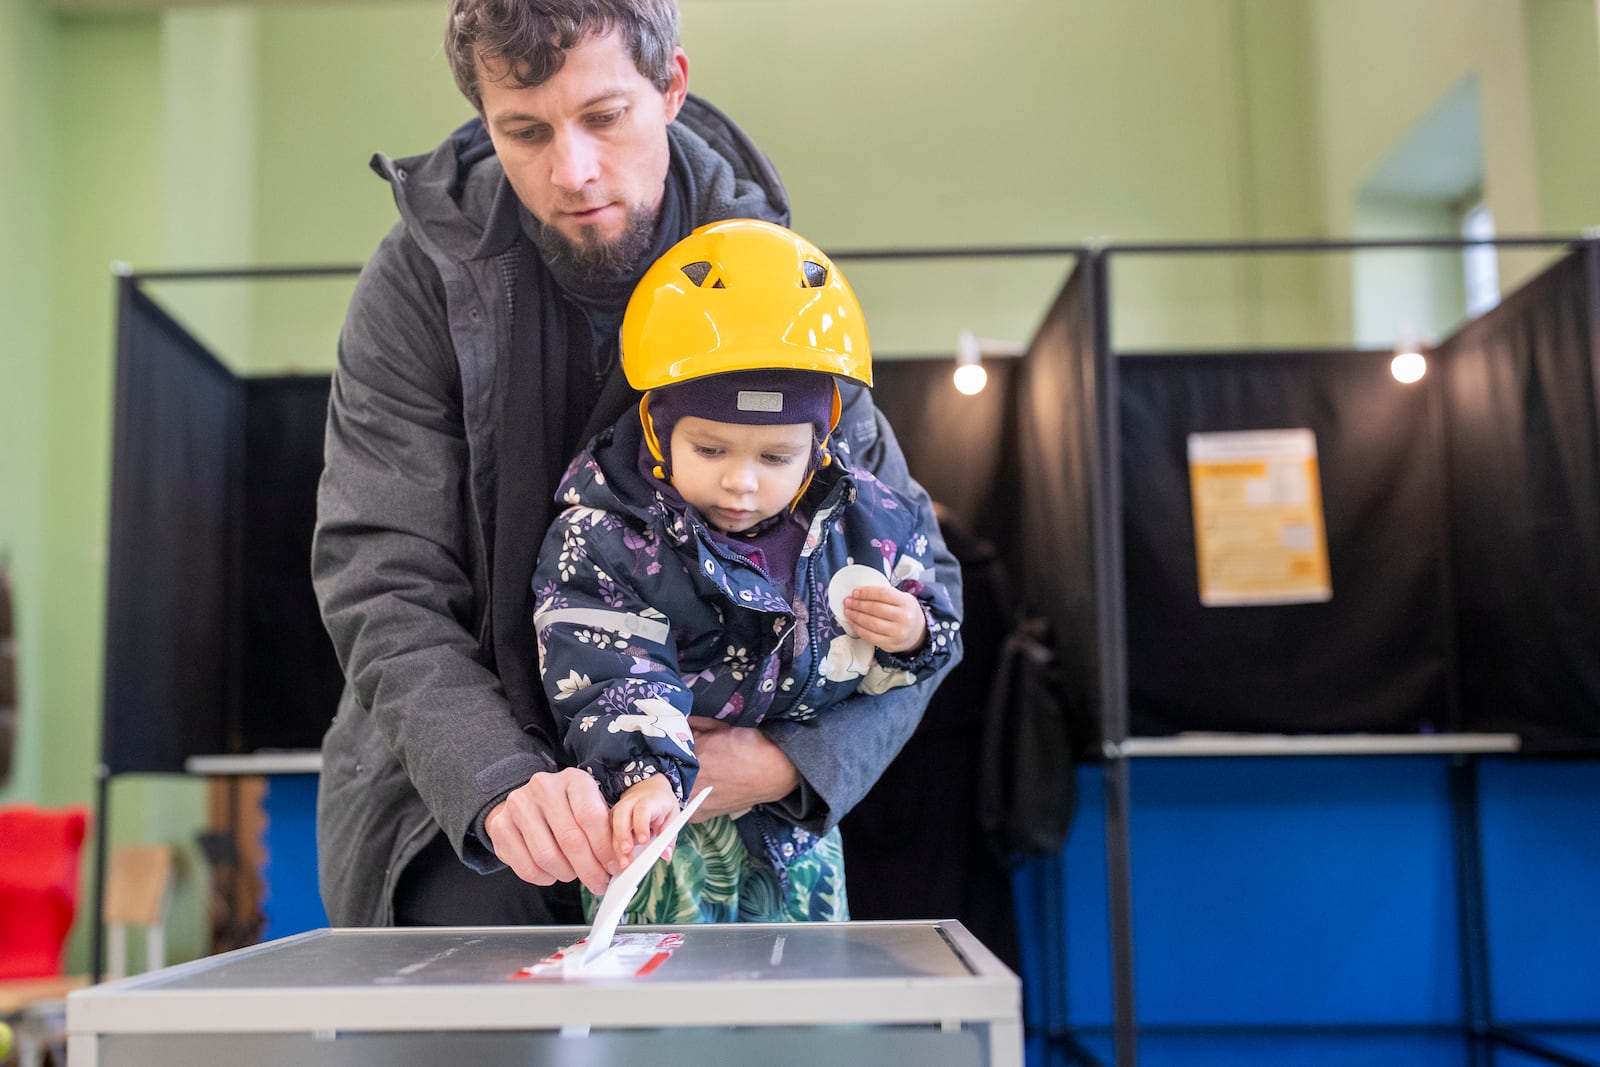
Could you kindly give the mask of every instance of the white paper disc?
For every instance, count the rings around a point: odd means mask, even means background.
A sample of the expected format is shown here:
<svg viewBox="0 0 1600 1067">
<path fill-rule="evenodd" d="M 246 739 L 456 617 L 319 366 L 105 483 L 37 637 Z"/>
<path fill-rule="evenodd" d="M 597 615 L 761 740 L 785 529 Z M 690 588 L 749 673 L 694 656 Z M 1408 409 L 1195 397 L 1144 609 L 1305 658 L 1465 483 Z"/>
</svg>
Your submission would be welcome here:
<svg viewBox="0 0 1600 1067">
<path fill-rule="evenodd" d="M 865 585 L 890 585 L 887 577 L 879 570 L 860 564 L 849 564 L 837 571 L 830 580 L 828 591 L 828 600 L 830 609 L 845 631 L 852 637 L 859 636 L 846 620 L 843 610 L 844 599 L 854 590 Z"/>
</svg>

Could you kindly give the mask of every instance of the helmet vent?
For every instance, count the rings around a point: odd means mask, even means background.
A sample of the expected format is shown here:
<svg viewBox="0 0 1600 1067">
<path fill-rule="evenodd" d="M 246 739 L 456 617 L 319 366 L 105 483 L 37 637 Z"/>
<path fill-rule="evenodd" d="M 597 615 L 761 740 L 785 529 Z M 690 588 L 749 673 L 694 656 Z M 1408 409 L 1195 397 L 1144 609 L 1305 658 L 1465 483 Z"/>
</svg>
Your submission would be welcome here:
<svg viewBox="0 0 1600 1067">
<path fill-rule="evenodd" d="M 699 261 L 683 264 L 683 272 L 690 281 L 702 288 L 710 288 L 710 290 L 725 290 L 728 286 L 723 285 L 720 275 L 707 287 L 705 279 L 710 277 L 710 262 L 700 258 Z"/>
<path fill-rule="evenodd" d="M 804 287 L 821 288 L 827 284 L 827 268 L 820 264 L 810 261 L 806 261 L 801 264 L 804 277 Z"/>
</svg>

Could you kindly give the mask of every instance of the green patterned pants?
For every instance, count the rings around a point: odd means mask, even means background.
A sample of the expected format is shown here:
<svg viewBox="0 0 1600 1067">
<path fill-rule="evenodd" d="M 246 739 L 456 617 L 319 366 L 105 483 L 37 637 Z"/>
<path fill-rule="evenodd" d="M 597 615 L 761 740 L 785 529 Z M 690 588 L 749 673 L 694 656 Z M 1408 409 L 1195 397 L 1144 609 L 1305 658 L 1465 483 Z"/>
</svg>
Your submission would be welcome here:
<svg viewBox="0 0 1600 1067">
<path fill-rule="evenodd" d="M 849 919 L 841 839 L 837 827 L 818 840 L 814 848 L 788 867 L 787 891 L 781 888 L 777 870 L 751 860 L 731 817 L 722 816 L 686 826 L 679 834 L 671 860 L 657 863 L 646 877 L 626 911 L 623 923 L 678 925 L 700 923 L 823 921 Z M 583 900 L 586 919 L 592 922 L 599 900 L 584 889 Z"/>
</svg>

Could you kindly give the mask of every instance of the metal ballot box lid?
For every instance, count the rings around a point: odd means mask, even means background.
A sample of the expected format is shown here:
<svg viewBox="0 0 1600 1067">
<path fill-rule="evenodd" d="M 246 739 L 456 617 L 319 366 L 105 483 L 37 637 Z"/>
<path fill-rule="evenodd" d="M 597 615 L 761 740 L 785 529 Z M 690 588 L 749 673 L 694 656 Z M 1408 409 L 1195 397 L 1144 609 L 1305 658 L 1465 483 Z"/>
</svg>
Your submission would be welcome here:
<svg viewBox="0 0 1600 1067">
<path fill-rule="evenodd" d="M 528 969 L 581 937 L 582 928 L 560 927 L 319 930 L 74 992 L 68 999 L 67 1024 L 72 1067 L 263 1063 L 330 1064 L 472 1062 L 476 1064 L 579 1063 L 710 1063 L 755 1057 L 767 1067 L 789 1062 L 839 1062 L 1021 1064 L 1020 982 L 999 960 L 955 921 L 624 927 L 619 934 L 677 933 L 683 940 L 637 977 L 529 976 Z"/>
</svg>

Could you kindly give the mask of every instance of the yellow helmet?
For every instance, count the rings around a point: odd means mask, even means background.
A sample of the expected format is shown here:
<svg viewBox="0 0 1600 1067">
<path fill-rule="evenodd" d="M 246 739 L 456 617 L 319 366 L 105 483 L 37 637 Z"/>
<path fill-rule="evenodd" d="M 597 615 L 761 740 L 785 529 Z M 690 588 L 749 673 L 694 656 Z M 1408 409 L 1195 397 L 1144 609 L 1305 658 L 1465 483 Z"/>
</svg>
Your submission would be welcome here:
<svg viewBox="0 0 1600 1067">
<path fill-rule="evenodd" d="M 671 248 L 645 272 L 628 303 L 621 329 L 621 357 L 626 378 L 635 390 L 645 391 L 712 374 L 751 369 L 792 369 L 825 372 L 872 385 L 870 346 L 861 307 L 844 276 L 816 246 L 784 227 L 755 219 L 730 219 L 701 226 Z"/>
</svg>

